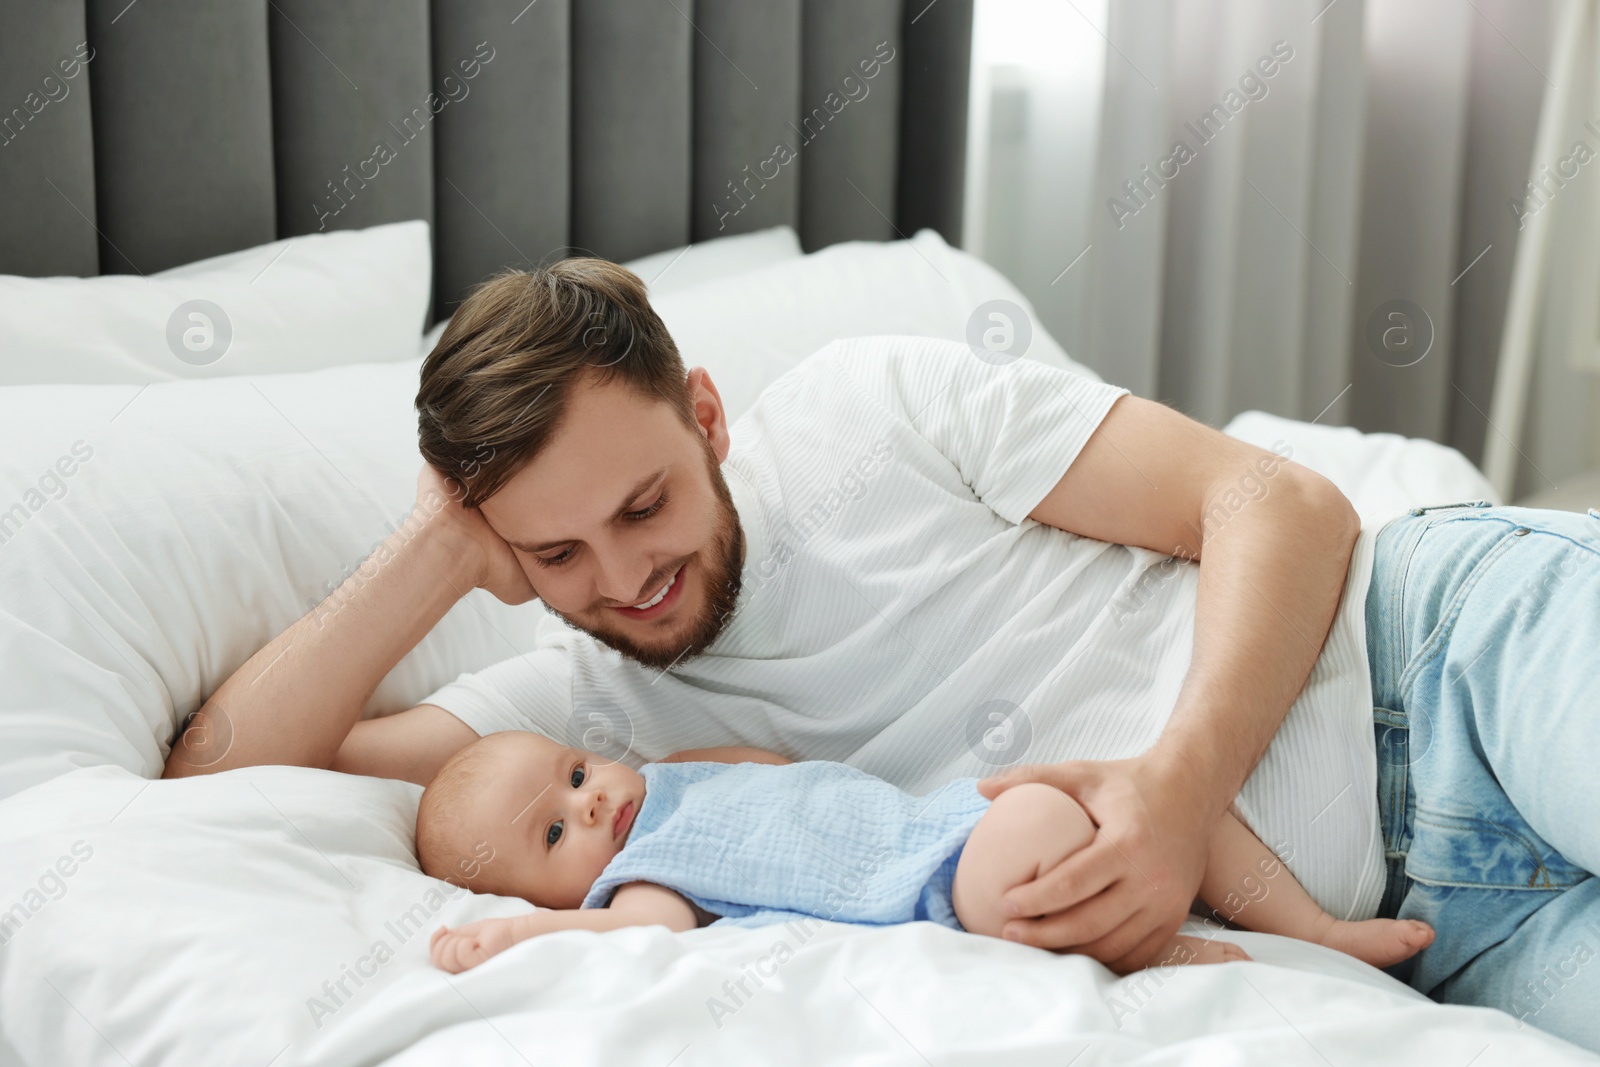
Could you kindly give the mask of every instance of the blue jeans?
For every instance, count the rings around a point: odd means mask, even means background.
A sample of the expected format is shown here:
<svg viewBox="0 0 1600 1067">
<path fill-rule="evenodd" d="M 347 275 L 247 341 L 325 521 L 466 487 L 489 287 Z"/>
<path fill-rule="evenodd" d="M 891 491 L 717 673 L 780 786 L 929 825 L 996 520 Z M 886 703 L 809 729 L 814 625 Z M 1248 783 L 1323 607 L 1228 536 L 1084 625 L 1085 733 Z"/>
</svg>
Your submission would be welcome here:
<svg viewBox="0 0 1600 1067">
<path fill-rule="evenodd" d="M 1600 721 L 1600 515 L 1506 507 L 1480 502 L 1414 509 L 1386 524 L 1379 533 L 1365 611 L 1378 763 L 1378 802 L 1389 872 L 1380 916 L 1421 919 L 1436 928 L 1434 944 L 1388 972 L 1439 1002 L 1497 1007 L 1590 1050 L 1600 1051 L 1600 877 Z"/>
</svg>

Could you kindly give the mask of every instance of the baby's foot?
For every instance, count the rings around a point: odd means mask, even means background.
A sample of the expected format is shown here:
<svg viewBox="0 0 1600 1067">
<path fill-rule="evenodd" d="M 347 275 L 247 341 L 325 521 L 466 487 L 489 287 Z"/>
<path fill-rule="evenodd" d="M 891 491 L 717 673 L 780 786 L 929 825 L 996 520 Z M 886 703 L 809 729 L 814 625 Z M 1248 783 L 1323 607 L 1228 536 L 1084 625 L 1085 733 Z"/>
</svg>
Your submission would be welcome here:
<svg viewBox="0 0 1600 1067">
<path fill-rule="evenodd" d="M 1242 948 L 1232 943 L 1177 934 L 1156 961 L 1157 966 L 1223 963 L 1227 962 L 1248 961 L 1252 959 Z"/>
<path fill-rule="evenodd" d="M 1436 934 L 1432 927 L 1418 920 L 1373 919 L 1355 922 L 1336 920 L 1322 937 L 1320 943 L 1351 955 L 1376 967 L 1387 967 L 1411 957 L 1432 943 Z"/>
</svg>

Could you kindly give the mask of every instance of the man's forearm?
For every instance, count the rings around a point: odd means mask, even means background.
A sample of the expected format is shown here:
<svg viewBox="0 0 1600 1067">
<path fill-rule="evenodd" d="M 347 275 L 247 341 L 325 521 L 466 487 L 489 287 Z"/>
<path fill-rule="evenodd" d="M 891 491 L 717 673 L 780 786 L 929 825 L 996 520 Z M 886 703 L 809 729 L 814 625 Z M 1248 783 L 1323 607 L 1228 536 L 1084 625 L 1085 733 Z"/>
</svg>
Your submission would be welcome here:
<svg viewBox="0 0 1600 1067">
<path fill-rule="evenodd" d="M 163 776 L 175 777 L 268 763 L 328 767 L 380 681 L 474 585 L 474 577 L 464 572 L 459 533 L 429 519 L 429 512 L 419 507 L 331 596 L 250 658 L 212 694 L 173 748 Z"/>
<path fill-rule="evenodd" d="M 1206 535 L 1201 552 L 1192 662 L 1168 723 L 1151 753 L 1210 803 L 1216 815 L 1225 810 L 1263 754 L 1314 667 L 1337 611 L 1360 522 L 1354 510 L 1330 483 L 1290 466 L 1279 472 L 1266 496 L 1250 502 L 1219 529 Z"/>
</svg>

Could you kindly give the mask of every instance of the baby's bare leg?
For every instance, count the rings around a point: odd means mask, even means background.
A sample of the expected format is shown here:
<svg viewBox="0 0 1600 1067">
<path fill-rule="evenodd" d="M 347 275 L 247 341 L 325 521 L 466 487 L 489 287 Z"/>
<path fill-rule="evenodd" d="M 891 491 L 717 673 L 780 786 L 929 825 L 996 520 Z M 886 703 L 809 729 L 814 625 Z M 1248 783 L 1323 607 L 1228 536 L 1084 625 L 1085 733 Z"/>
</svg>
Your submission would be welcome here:
<svg viewBox="0 0 1600 1067">
<path fill-rule="evenodd" d="M 1255 931 L 1278 934 L 1317 943 L 1340 950 L 1381 968 L 1412 956 L 1433 941 L 1434 932 L 1427 924 L 1413 920 L 1340 921 L 1322 909 L 1267 846 L 1231 813 L 1224 813 L 1213 831 L 1207 867 L 1200 888 L 1200 896 L 1220 917 Z"/>
<path fill-rule="evenodd" d="M 1048 870 L 1093 840 L 1097 828 L 1075 799 L 1045 783 L 1023 783 L 1000 794 L 974 828 L 963 849 L 952 884 L 952 902 L 959 921 L 967 931 L 1000 938 L 1007 917 L 1000 904 L 1004 893 Z M 1178 936 L 1156 957 L 1159 964 L 1209 963 L 1249 958 L 1236 945 Z"/>
<path fill-rule="evenodd" d="M 967 931 L 999 937 L 1008 918 L 1001 906 L 1002 895 L 1015 886 L 1032 880 L 1041 870 L 1047 870 L 1089 843 L 1097 830 L 1077 802 L 1051 785 L 1035 782 L 1016 785 L 997 796 L 967 838 L 952 885 L 952 901 L 959 921 Z"/>
</svg>

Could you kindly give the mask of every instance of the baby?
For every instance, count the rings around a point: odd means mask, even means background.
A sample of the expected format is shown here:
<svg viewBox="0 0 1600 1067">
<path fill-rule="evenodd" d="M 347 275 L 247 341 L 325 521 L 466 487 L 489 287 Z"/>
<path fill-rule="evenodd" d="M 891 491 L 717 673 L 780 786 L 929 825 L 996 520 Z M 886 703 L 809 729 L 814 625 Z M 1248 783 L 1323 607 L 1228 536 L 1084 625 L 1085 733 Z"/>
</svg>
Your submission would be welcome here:
<svg viewBox="0 0 1600 1067">
<path fill-rule="evenodd" d="M 526 731 L 487 734 L 451 757 L 426 789 L 418 809 L 417 848 L 424 873 L 482 892 L 522 897 L 542 910 L 435 931 L 431 959 L 456 974 L 527 938 L 566 929 L 604 930 L 658 924 L 678 932 L 720 921 L 742 926 L 819 918 L 873 924 L 926 920 L 998 938 L 1006 921 L 1001 897 L 1089 843 L 1097 829 L 1073 797 L 1043 783 L 1016 784 L 991 801 L 977 793 L 974 778 L 957 779 L 919 798 L 846 764 L 824 761 L 795 762 L 751 748 L 702 749 L 646 764 L 640 771 Z M 1212 834 L 1200 899 L 1245 928 L 1322 943 L 1382 968 L 1407 958 L 1433 941 L 1432 927 L 1413 920 L 1338 921 L 1320 908 L 1259 839 L 1231 814 L 1223 814 Z M 1236 944 L 1177 935 L 1156 959 L 1166 965 L 1250 959 Z M 1239 905 L 1237 890 L 1281 869 L 1265 894 Z"/>
</svg>

